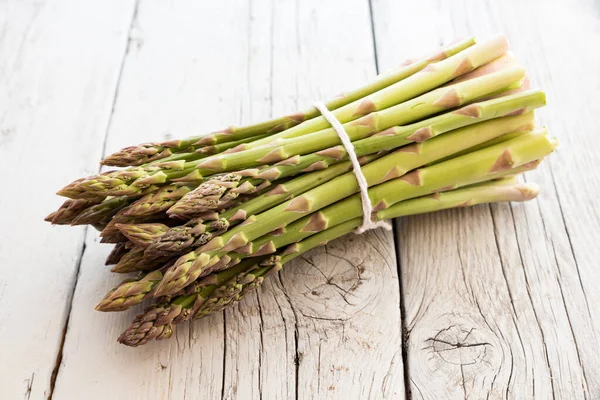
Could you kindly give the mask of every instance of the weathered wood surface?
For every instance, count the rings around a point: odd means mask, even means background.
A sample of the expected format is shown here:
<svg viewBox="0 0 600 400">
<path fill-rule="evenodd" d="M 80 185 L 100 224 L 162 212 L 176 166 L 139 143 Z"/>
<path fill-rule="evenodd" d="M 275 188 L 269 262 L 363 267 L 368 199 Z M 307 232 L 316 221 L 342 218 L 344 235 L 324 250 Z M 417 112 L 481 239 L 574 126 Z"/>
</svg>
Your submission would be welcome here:
<svg viewBox="0 0 600 400">
<path fill-rule="evenodd" d="M 53 194 L 65 181 L 96 172 L 127 37 L 127 25 L 131 17 L 132 4 L 125 1 L 94 1 L 59 0 L 28 2 L 12 1 L 0 2 L 0 166 L 4 172 L 0 200 L 0 327 L 0 399 L 42 399 L 51 394 L 51 378 L 60 351 L 83 244 L 83 228 L 64 230 L 41 222 L 45 215 L 62 201 Z"/>
<path fill-rule="evenodd" d="M 384 70 L 398 60 L 397 53 L 420 48 L 442 38 L 461 37 L 476 32 L 482 35 L 505 32 L 511 40 L 513 49 L 529 72 L 535 85 L 548 93 L 549 106 L 539 112 L 539 119 L 563 145 L 538 171 L 528 173 L 526 179 L 541 184 L 543 192 L 537 201 L 525 204 L 483 206 L 403 219 L 397 225 L 405 324 L 408 334 L 406 361 L 412 398 L 525 398 L 594 399 L 600 397 L 600 355 L 597 349 L 600 342 L 600 270 L 597 266 L 600 256 L 598 215 L 600 179 L 595 171 L 600 162 L 597 150 L 600 119 L 595 98 L 600 82 L 600 8 L 597 2 L 579 0 L 537 1 L 460 1 L 454 2 L 421 1 L 408 8 L 399 2 L 374 0 L 374 17 L 380 65 Z"/>
<path fill-rule="evenodd" d="M 363 398 L 396 398 L 404 396 L 400 325 L 399 290 L 392 233 L 382 232 L 341 240 L 290 265 L 260 291 L 228 312 L 188 326 L 180 326 L 174 339 L 132 350 L 116 343 L 115 338 L 140 309 L 118 315 L 93 312 L 94 303 L 119 280 L 101 265 L 109 246 L 98 244 L 95 232 L 88 232 L 54 394 L 55 398 L 70 398 L 84 388 L 90 398 L 260 398 L 315 398 L 359 395 Z M 376 75 L 368 3 L 351 0 L 340 14 L 336 4 L 321 5 L 316 1 L 295 3 L 285 2 L 185 2 L 169 3 L 142 0 L 132 21 L 129 46 L 125 57 L 106 143 L 108 151 L 165 134 L 185 135 L 199 130 L 210 131 L 233 123 L 244 123 L 295 110 Z M 231 27 L 216 34 L 216 26 Z M 329 16 L 338 13 L 338 21 L 329 21 Z M 349 23 L 355 30 L 345 30 Z"/>
<path fill-rule="evenodd" d="M 30 198 L 0 196 L 0 398 L 7 398 L 270 398 L 405 398 L 405 388 L 413 398 L 599 398 L 600 291 L 598 199 L 600 180 L 595 172 L 600 121 L 594 97 L 600 85 L 600 8 L 593 0 L 511 1 L 396 2 L 392 0 L 226 1 L 57 1 L 0 3 L 0 165 L 20 173 L 5 174 L 5 193 L 35 192 Z M 60 201 L 51 193 L 71 179 L 95 172 L 102 153 L 133 143 L 219 128 L 288 112 L 357 84 L 402 61 L 455 38 L 475 34 L 483 36 L 505 31 L 536 85 L 547 91 L 550 105 L 538 114 L 564 146 L 544 167 L 526 177 L 545 188 L 539 200 L 526 204 L 476 207 L 404 219 L 396 226 L 396 253 L 391 232 L 377 231 L 338 240 L 293 262 L 235 308 L 188 326 L 181 325 L 173 339 L 133 350 L 116 344 L 115 338 L 137 312 L 104 314 L 93 311 L 94 303 L 119 280 L 102 265 L 109 246 L 98 244 L 96 231 L 48 226 L 40 220 Z M 32 175 L 44 177 L 32 185 Z"/>
</svg>

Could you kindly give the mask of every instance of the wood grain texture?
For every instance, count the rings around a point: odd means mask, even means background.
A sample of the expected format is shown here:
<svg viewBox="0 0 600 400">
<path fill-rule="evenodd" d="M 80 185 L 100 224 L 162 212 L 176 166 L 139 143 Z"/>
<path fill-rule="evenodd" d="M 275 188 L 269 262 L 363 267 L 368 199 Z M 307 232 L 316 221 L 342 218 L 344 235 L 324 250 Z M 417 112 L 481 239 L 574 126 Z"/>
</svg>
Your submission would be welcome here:
<svg viewBox="0 0 600 400">
<path fill-rule="evenodd" d="M 533 203 L 473 208 L 405 219 L 398 224 L 398 238 L 408 340 L 408 368 L 413 398 L 596 398 L 600 397 L 599 360 L 597 348 L 600 343 L 600 293 L 597 288 L 600 276 L 596 261 L 600 255 L 600 248 L 594 241 L 599 237 L 597 193 L 600 179 L 593 171 L 600 160 L 595 150 L 600 122 L 591 90 L 598 87 L 600 80 L 595 72 L 600 69 L 600 52 L 589 47 L 599 39 L 600 14 L 596 3 L 589 1 L 466 1 L 452 2 L 423 1 L 408 9 L 398 2 L 374 0 L 374 15 L 379 62 L 384 69 L 399 61 L 395 53 L 406 48 L 427 48 L 443 38 L 462 37 L 475 33 L 482 36 L 504 31 L 511 40 L 513 49 L 531 75 L 534 85 L 548 92 L 549 106 L 539 113 L 540 121 L 546 124 L 563 145 L 539 171 L 528 173 L 526 180 L 541 183 L 543 191 L 539 199 Z M 415 29 L 427 22 L 430 28 L 414 35 Z"/>
<path fill-rule="evenodd" d="M 600 8 L 594 0 L 477 0 L 400 2 L 392 0 L 153 1 L 55 1 L 0 2 L 0 165 L 4 171 L 5 193 L 29 193 L 30 197 L 0 195 L 0 398 L 167 398 L 174 399 L 405 398 L 404 378 L 414 399 L 493 398 L 600 399 L 600 319 L 599 221 L 598 133 L 600 116 L 595 98 L 600 87 Z M 480 206 L 403 219 L 396 224 L 396 254 L 392 233 L 380 231 L 348 236 L 298 258 L 234 308 L 195 323 L 178 326 L 173 339 L 133 349 L 118 345 L 115 339 L 141 308 L 117 315 L 94 312 L 93 305 L 121 279 L 102 265 L 110 247 L 99 243 L 95 230 L 48 226 L 41 218 L 61 201 L 51 193 L 74 178 L 95 173 L 102 154 L 134 143 L 184 136 L 289 113 L 374 77 L 377 65 L 384 71 L 458 37 L 491 35 L 506 32 L 518 57 L 530 72 L 534 85 L 548 92 L 549 105 L 538 116 L 563 145 L 538 171 L 527 174 L 526 180 L 539 183 L 544 190 L 538 200 L 525 204 Z"/>
<path fill-rule="evenodd" d="M 401 398 L 404 392 L 401 353 L 399 294 L 391 233 L 369 234 L 359 250 L 350 243 L 359 243 L 352 236 L 329 245 L 331 255 L 318 255 L 325 250 L 318 250 L 286 266 L 279 276 L 267 281 L 259 293 L 226 313 L 227 339 L 226 351 L 225 398 L 244 398 L 243 393 L 262 393 L 263 397 L 276 398 Z M 364 82 L 375 74 L 368 5 L 365 1 L 346 1 L 342 9 L 337 2 L 304 1 L 295 3 L 284 1 L 254 3 L 252 35 L 271 41 L 271 45 L 257 41 L 251 58 L 249 76 L 258 77 L 261 70 L 270 72 L 264 80 L 271 80 L 270 96 L 261 101 L 260 91 L 247 104 L 251 119 L 260 119 L 270 115 L 280 115 Z M 248 358 L 254 362 L 253 375 L 248 375 Z M 253 82 L 254 78 L 249 80 L 253 93 L 261 87 Z M 368 270 L 362 276 L 356 272 L 360 269 Z M 378 326 L 375 330 L 363 329 L 369 326 Z"/>
<path fill-rule="evenodd" d="M 67 181 L 98 171 L 96 160 L 100 155 L 109 114 L 126 40 L 126 30 L 132 10 L 132 3 L 128 1 L 87 1 L 56 0 L 30 2 L 6 1 L 0 2 L 0 167 L 4 171 L 2 195 L 0 199 L 0 355 L 0 399 L 41 399 L 50 395 L 52 375 L 57 363 L 83 244 L 84 228 L 64 230 L 45 223 L 42 218 L 62 201 L 53 193 Z"/>
<path fill-rule="evenodd" d="M 119 280 L 102 265 L 108 247 L 97 243 L 96 233 L 89 231 L 55 391 L 56 398 L 69 398 L 85 387 L 88 398 L 144 398 L 336 398 L 343 396 L 358 398 L 402 398 L 404 393 L 401 349 L 399 291 L 392 233 L 378 232 L 359 238 L 352 235 L 291 264 L 232 310 L 192 324 L 179 326 L 174 339 L 131 350 L 115 342 L 115 338 L 140 309 L 118 315 L 93 312 L 93 304 Z M 375 69 L 368 4 L 359 0 L 349 1 L 341 12 L 334 2 L 323 6 L 316 1 L 226 2 L 201 3 L 190 1 L 170 3 L 142 0 L 131 24 L 130 37 L 107 139 L 108 152 L 128 144 L 220 128 L 233 123 L 246 123 L 304 108 L 316 99 L 328 97 L 375 75 Z M 216 21 L 226 29 L 215 32 Z"/>
</svg>

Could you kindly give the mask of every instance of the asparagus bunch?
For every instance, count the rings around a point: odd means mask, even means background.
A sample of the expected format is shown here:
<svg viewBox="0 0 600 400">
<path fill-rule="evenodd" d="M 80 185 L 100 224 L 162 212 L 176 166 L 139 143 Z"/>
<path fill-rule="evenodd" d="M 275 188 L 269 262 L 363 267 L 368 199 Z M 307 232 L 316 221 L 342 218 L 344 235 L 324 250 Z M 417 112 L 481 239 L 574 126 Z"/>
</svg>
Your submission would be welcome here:
<svg viewBox="0 0 600 400">
<path fill-rule="evenodd" d="M 238 301 L 286 263 L 305 252 L 356 229 L 362 222 L 362 200 L 348 153 L 335 132 L 313 106 L 305 111 L 242 127 L 232 127 L 206 135 L 127 147 L 103 159 L 102 164 L 125 167 L 74 181 L 57 192 L 67 201 L 45 219 L 55 224 L 92 225 L 101 231 L 102 242 L 115 244 L 106 261 L 116 273 L 138 273 L 111 290 L 96 307 L 100 311 L 123 311 L 146 300 L 155 301 L 118 339 L 131 347 L 172 336 L 175 323 L 202 317 Z M 327 105 L 349 135 L 369 188 L 368 196 L 373 206 L 373 221 L 487 202 L 530 200 L 538 194 L 537 186 L 519 184 L 513 176 L 535 168 L 556 147 L 544 128 L 535 129 L 533 110 L 545 105 L 545 94 L 529 88 L 529 80 L 502 36 L 480 43 L 467 39 L 380 76 L 367 85 L 331 99 Z"/>
</svg>

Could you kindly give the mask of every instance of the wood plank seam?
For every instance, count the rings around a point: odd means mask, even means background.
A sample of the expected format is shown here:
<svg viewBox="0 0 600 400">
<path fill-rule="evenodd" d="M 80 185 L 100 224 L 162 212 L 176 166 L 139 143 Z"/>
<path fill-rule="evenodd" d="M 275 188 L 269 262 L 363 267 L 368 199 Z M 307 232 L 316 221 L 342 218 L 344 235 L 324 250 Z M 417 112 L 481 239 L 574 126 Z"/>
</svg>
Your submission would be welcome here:
<svg viewBox="0 0 600 400">
<path fill-rule="evenodd" d="M 402 279 L 402 265 L 400 252 L 398 226 L 397 224 L 392 223 L 392 232 L 397 270 L 399 294 L 400 324 L 399 328 L 401 331 L 401 354 L 403 366 L 404 394 L 404 398 L 407 400 L 411 399 L 410 371 L 408 367 L 408 343 L 409 331 L 406 325 L 406 313 L 404 307 L 404 291 Z M 373 5 L 373 0 L 368 0 L 373 52 L 376 73 L 380 74 L 378 50 L 377 47 L 377 38 L 375 26 L 375 17 Z"/>
<path fill-rule="evenodd" d="M 85 251 L 87 246 L 86 239 L 89 227 L 87 225 L 82 233 L 83 238 L 82 247 L 76 262 L 75 277 L 70 295 L 67 302 L 67 313 L 57 354 L 56 361 L 51 377 L 49 394 L 48 395 L 48 400 L 52 400 L 57 378 L 60 372 L 60 368 L 62 361 L 64 346 L 68 331 L 70 317 L 73 305 L 74 294 L 78 283 L 81 271 L 81 265 Z M 102 147 L 102 158 L 106 157 L 105 156 L 107 140 L 113 116 L 121 82 L 121 79 L 126 59 L 131 47 L 131 33 L 137 17 L 138 9 L 140 0 L 135 0 L 132 13 L 131 20 L 126 38 L 125 50 L 123 54 L 121 62 L 115 83 L 114 93 L 109 115 L 108 116 Z M 98 167 L 98 173 L 103 168 Z"/>
<path fill-rule="evenodd" d="M 75 291 L 79 277 L 81 265 L 86 246 L 85 238 L 89 228 L 86 226 L 82 231 L 83 239 L 81 249 L 76 260 L 75 277 L 72 285 L 72 289 L 68 298 L 66 306 L 67 310 L 67 315 L 64 324 L 61 337 L 57 351 L 56 361 L 52 371 L 49 388 L 48 400 L 52 400 L 54 392 L 57 377 L 59 373 L 62 361 L 63 351 L 67 333 L 73 301 Z"/>
</svg>

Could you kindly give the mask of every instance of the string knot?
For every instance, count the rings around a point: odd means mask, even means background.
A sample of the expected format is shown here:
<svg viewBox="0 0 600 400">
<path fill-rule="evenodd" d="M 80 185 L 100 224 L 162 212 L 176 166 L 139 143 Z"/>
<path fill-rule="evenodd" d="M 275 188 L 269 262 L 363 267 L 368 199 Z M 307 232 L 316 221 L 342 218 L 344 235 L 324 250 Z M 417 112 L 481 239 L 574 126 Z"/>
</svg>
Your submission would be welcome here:
<svg viewBox="0 0 600 400">
<path fill-rule="evenodd" d="M 330 112 L 323 102 L 319 101 L 314 103 L 314 107 L 318 109 L 323 117 L 328 121 L 335 131 L 347 152 L 353 167 L 353 171 L 360 189 L 363 217 L 362 225 L 355 232 L 359 234 L 371 229 L 383 228 L 387 230 L 392 230 L 391 225 L 386 221 L 372 221 L 371 217 L 373 210 L 371 201 L 368 195 L 368 184 L 364 175 L 353 145 L 351 140 L 340 121 Z"/>
</svg>

